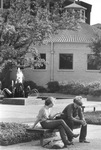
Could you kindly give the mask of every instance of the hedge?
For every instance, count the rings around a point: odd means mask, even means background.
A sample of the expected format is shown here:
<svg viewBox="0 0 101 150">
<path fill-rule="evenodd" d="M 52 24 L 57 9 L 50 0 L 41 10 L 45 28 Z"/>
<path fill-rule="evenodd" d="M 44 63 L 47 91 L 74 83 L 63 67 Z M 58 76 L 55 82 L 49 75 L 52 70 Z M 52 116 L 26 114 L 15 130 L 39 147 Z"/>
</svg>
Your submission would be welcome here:
<svg viewBox="0 0 101 150">
<path fill-rule="evenodd" d="M 50 82 L 46 85 L 48 85 L 48 91 L 51 92 L 56 92 L 64 94 L 79 95 L 88 95 L 88 94 L 92 95 L 97 96 L 101 95 L 101 83 L 97 81 L 89 83 L 84 83 L 77 81 L 65 82 L 67 81 L 63 82 L 54 81 Z"/>
<path fill-rule="evenodd" d="M 40 138 L 40 134 L 34 133 L 33 134 L 31 133 L 26 132 L 26 128 L 30 127 L 27 125 L 16 123 L 7 123 L 1 122 L 0 125 L 0 145 L 5 146 L 19 143 L 26 142 L 39 139 Z M 45 139 L 46 138 L 54 135 L 50 133 L 49 135 L 49 133 L 45 135 Z"/>
</svg>

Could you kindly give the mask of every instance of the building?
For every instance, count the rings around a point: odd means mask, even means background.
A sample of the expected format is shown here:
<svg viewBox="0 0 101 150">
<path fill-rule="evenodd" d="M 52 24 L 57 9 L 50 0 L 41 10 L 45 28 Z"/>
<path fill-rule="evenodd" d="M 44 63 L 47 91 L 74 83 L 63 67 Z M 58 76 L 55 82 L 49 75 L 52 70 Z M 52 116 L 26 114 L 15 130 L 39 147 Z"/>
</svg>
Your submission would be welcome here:
<svg viewBox="0 0 101 150">
<path fill-rule="evenodd" d="M 86 8 L 85 10 L 85 14 L 86 20 L 84 21 L 88 24 L 90 24 L 90 19 L 91 13 L 92 5 L 88 4 L 88 3 L 78 0 L 76 2 L 76 4 L 77 4 Z M 64 3 L 64 7 L 69 5 L 73 3 L 75 1 L 73 0 L 66 0 Z"/>
<path fill-rule="evenodd" d="M 47 39 L 47 44 L 35 47 L 38 49 L 38 50 L 42 58 L 46 60 L 47 64 L 42 66 L 41 67 L 32 69 L 28 68 L 23 70 L 24 71 L 24 75 L 26 80 L 30 80 L 36 83 L 37 85 L 46 86 L 48 82 L 53 81 L 57 81 L 61 82 L 68 81 L 79 81 L 87 83 L 90 82 L 97 81 L 101 81 L 101 74 L 100 74 L 98 69 L 97 68 L 97 64 L 94 65 L 89 63 L 89 56 L 92 55 L 91 50 L 89 47 L 89 43 L 91 43 L 91 39 L 95 37 L 95 33 L 97 33 L 101 34 L 101 30 L 93 26 L 90 26 L 90 19 L 91 5 L 88 4 L 81 1 L 72 2 L 74 1 L 72 0 L 68 0 L 66 5 L 64 6 L 66 11 L 72 10 L 73 11 L 78 11 L 80 15 L 80 25 L 78 29 L 79 30 L 72 30 L 68 29 L 59 31 L 60 32 L 56 35 L 52 35 L 54 36 L 50 39 Z M 15 74 L 16 73 L 12 72 L 11 77 L 11 79 L 15 79 Z"/>
<path fill-rule="evenodd" d="M 0 1 L 0 9 L 8 9 L 10 6 L 10 0 L 5 0 L 7 1 L 1 0 Z"/>
<path fill-rule="evenodd" d="M 78 30 L 71 30 L 65 29 L 67 30 L 62 30 L 57 34 L 59 35 L 53 35 L 53 37 L 52 38 L 47 40 L 47 45 L 37 46 L 38 51 L 40 52 L 42 59 L 43 57 L 46 61 L 47 63 L 46 67 L 45 65 L 38 68 L 32 69 L 26 69 L 25 68 L 24 73 L 26 80 L 30 80 L 34 81 L 37 85 L 46 86 L 48 82 L 53 81 L 57 81 L 61 82 L 68 81 L 78 81 L 87 83 L 90 82 L 97 81 L 101 81 L 101 74 L 100 74 L 98 69 L 97 68 L 97 64 L 90 64 L 88 60 L 89 60 L 89 56 L 92 55 L 91 50 L 89 47 L 89 42 L 90 44 L 93 37 L 94 39 L 95 33 L 100 33 L 101 35 L 101 30 L 100 30 L 93 26 L 91 26 L 87 23 L 86 22 L 86 18 L 85 16 L 87 8 L 76 3 L 72 3 L 72 4 L 65 6 L 65 8 L 68 12 L 69 9 L 75 10 L 80 12 L 80 26 Z"/>
</svg>

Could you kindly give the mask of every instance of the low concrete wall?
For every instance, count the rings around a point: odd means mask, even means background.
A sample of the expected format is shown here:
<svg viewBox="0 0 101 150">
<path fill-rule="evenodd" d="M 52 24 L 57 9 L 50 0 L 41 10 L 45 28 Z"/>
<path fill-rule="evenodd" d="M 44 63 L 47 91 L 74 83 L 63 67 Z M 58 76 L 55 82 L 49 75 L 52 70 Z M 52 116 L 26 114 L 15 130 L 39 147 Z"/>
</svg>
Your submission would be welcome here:
<svg viewBox="0 0 101 150">
<path fill-rule="evenodd" d="M 3 98 L 2 104 L 6 104 L 15 105 L 25 105 L 25 98 Z"/>
<path fill-rule="evenodd" d="M 98 101 L 101 102 L 101 96 L 97 96 L 87 95 L 87 101 L 96 101 L 94 102 Z"/>
</svg>

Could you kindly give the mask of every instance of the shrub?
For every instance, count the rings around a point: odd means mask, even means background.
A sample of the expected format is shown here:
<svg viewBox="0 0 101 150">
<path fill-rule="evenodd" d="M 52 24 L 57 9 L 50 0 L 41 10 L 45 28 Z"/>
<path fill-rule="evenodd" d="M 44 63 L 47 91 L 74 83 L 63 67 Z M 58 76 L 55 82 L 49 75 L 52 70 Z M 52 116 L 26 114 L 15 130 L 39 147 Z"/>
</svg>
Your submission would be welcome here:
<svg viewBox="0 0 101 150">
<path fill-rule="evenodd" d="M 75 95 L 83 94 L 83 91 L 85 87 L 83 83 L 78 82 L 74 82 L 72 86 L 72 95 L 74 92 L 74 96 Z"/>
<path fill-rule="evenodd" d="M 27 142 L 32 140 L 36 140 L 40 138 L 40 134 L 34 133 L 33 134 L 31 133 L 26 132 L 26 128 L 30 127 L 27 125 L 15 123 L 5 123 L 1 122 L 0 125 L 0 145 L 5 146 L 19 143 L 23 142 Z M 46 134 L 45 137 L 49 137 L 53 135 L 51 134 Z"/>
<path fill-rule="evenodd" d="M 58 81 L 50 81 L 52 82 L 48 82 L 47 84 L 49 92 L 53 92 L 52 93 L 59 91 L 59 85 Z"/>
<path fill-rule="evenodd" d="M 35 84 L 33 81 L 24 81 L 24 87 L 26 90 L 27 86 L 30 86 L 31 89 L 37 88 L 36 82 Z"/>
<path fill-rule="evenodd" d="M 101 83 L 99 82 L 94 82 L 87 84 L 86 84 L 79 82 L 72 81 L 70 82 L 64 82 L 60 83 L 60 88 L 59 92 L 61 93 L 68 94 L 79 95 L 83 94 L 86 95 L 91 94 L 96 95 L 100 95 Z M 93 92 L 94 90 L 94 94 Z"/>
<path fill-rule="evenodd" d="M 61 85 L 60 83 L 60 92 L 66 94 L 70 94 L 77 95 L 87 93 L 87 89 L 85 89 L 85 85 L 83 83 L 77 82 L 71 81 L 73 82 L 70 82 L 66 83 L 66 85 L 62 83 Z"/>
<path fill-rule="evenodd" d="M 47 89 L 45 87 L 41 86 L 37 86 L 37 88 L 40 94 L 41 93 L 47 93 Z"/>
<path fill-rule="evenodd" d="M 60 85 L 60 92 L 64 94 L 72 94 L 72 88 L 73 90 L 72 85 L 73 87 L 72 83 L 69 82 L 68 84 L 64 85 Z"/>
<path fill-rule="evenodd" d="M 101 87 L 101 83 L 97 81 L 89 83 L 88 83 L 87 87 L 90 89 L 100 88 Z"/>
<path fill-rule="evenodd" d="M 99 89 L 100 88 L 93 89 L 93 88 L 89 90 L 89 95 L 96 96 L 101 96 L 101 88 Z"/>
</svg>

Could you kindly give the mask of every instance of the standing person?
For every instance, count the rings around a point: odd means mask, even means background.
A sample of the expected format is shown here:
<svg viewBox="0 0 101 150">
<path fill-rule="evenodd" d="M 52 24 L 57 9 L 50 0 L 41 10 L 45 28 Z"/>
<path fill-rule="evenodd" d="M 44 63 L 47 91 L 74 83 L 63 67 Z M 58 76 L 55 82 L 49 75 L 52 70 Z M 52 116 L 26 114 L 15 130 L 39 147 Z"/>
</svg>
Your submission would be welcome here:
<svg viewBox="0 0 101 150">
<path fill-rule="evenodd" d="M 71 129 L 72 131 L 74 127 L 79 125 L 80 126 L 81 124 L 81 129 L 80 133 L 79 142 L 85 143 L 89 143 L 90 142 L 86 141 L 87 129 L 87 124 L 84 117 L 82 110 L 82 104 L 83 104 L 81 100 L 83 98 L 80 96 L 76 96 L 73 101 L 74 102 L 70 104 L 65 107 L 63 111 L 63 116 L 62 118 Z M 72 138 L 70 137 L 68 137 L 71 142 L 72 140 Z"/>
<path fill-rule="evenodd" d="M 52 97 L 48 97 L 45 102 L 45 104 L 40 110 L 37 117 L 35 122 L 33 126 L 31 127 L 35 128 L 36 125 L 39 121 L 41 125 L 44 129 L 58 129 L 60 133 L 61 138 L 64 144 L 64 147 L 67 147 L 67 145 L 71 145 L 72 143 L 73 142 L 69 142 L 68 139 L 68 135 L 72 138 L 74 137 L 75 138 L 79 136 L 79 134 L 74 134 L 70 128 L 68 126 L 62 119 L 57 120 L 53 119 L 55 118 L 57 114 L 56 114 L 52 116 L 50 113 L 50 109 L 53 107 L 54 103 L 54 98 Z"/>
</svg>

